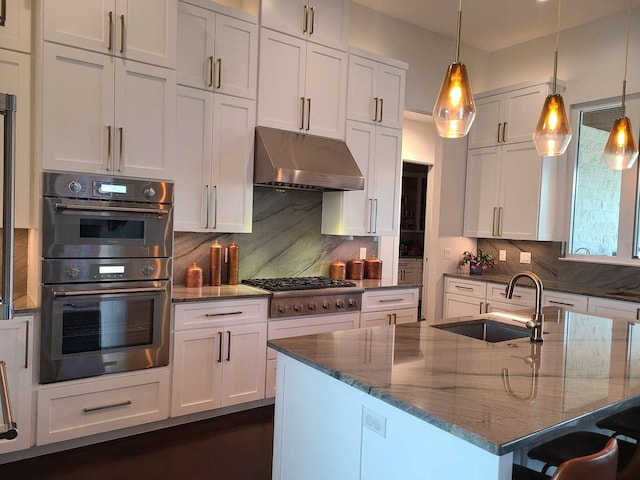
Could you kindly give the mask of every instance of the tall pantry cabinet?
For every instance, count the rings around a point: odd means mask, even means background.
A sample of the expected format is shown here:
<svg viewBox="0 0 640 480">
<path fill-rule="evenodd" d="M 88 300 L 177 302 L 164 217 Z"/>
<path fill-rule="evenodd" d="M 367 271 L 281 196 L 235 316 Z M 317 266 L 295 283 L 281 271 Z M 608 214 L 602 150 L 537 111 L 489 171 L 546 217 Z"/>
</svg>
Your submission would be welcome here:
<svg viewBox="0 0 640 480">
<path fill-rule="evenodd" d="M 175 67 L 176 59 L 177 0 L 89 0 L 81 2 L 58 0 L 54 2 L 43 2 L 43 34 L 44 38 L 42 119 L 43 125 L 42 168 L 49 169 L 162 179 L 173 179 L 176 81 Z"/>
</svg>

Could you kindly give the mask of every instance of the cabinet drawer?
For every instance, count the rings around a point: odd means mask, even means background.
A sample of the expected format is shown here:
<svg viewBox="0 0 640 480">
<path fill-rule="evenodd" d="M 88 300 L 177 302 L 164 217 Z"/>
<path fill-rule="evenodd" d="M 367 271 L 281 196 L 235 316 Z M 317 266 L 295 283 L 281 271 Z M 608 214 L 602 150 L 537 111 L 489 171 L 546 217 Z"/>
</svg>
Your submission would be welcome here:
<svg viewBox="0 0 640 480">
<path fill-rule="evenodd" d="M 583 295 L 549 291 L 544 293 L 543 298 L 543 306 L 553 306 L 565 308 L 569 308 L 587 311 L 588 305 L 588 297 Z"/>
<path fill-rule="evenodd" d="M 175 305 L 174 327 L 176 331 L 182 330 L 204 328 L 214 326 L 223 323 L 227 326 L 231 321 L 235 324 L 253 323 L 267 319 L 268 299 L 246 299 L 244 300 L 224 300 L 208 302 L 194 302 Z"/>
<path fill-rule="evenodd" d="M 137 372 L 130 374 L 115 375 L 111 378 L 92 379 L 69 382 L 59 386 L 44 386 L 38 391 L 37 410 L 37 434 L 36 445 L 42 445 L 105 432 L 161 420 L 168 418 L 169 395 L 169 368 L 160 368 L 150 372 Z"/>
<path fill-rule="evenodd" d="M 404 288 L 402 289 L 387 289 L 364 292 L 362 298 L 362 313 L 370 312 L 408 308 L 416 308 L 418 304 L 419 288 Z"/>
<path fill-rule="evenodd" d="M 445 292 L 450 293 L 464 295 L 468 297 L 480 298 L 480 299 L 484 300 L 486 295 L 487 286 L 485 282 L 446 277 L 445 282 Z"/>
<path fill-rule="evenodd" d="M 491 303 L 493 301 L 503 302 L 528 307 L 535 306 L 535 291 L 529 288 L 516 286 L 513 293 L 512 299 L 507 299 L 505 289 L 507 285 L 493 284 L 489 284 L 487 287 L 487 302 Z"/>
</svg>

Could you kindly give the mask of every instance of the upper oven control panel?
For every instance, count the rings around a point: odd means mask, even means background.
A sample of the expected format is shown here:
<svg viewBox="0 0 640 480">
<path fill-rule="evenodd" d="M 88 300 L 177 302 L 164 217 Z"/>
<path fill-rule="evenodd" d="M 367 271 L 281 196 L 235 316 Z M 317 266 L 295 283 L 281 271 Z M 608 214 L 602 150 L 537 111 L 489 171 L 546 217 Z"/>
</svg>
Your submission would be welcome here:
<svg viewBox="0 0 640 480">
<path fill-rule="evenodd" d="M 159 280 L 170 278 L 171 258 L 139 258 L 117 259 L 79 259 L 43 259 L 43 284 L 70 283 L 106 282 L 116 281 Z"/>
<path fill-rule="evenodd" d="M 143 180 L 128 178 L 85 174 L 44 172 L 43 196 L 48 197 L 73 198 L 95 200 L 113 200 L 148 203 L 173 203 L 173 184 L 169 182 Z"/>
</svg>

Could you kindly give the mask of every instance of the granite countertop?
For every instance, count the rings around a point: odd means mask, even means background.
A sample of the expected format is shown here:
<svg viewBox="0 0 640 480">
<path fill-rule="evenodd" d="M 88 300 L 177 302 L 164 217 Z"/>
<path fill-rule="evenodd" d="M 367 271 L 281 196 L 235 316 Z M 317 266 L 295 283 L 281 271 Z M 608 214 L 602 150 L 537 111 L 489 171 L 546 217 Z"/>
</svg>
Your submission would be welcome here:
<svg viewBox="0 0 640 480">
<path fill-rule="evenodd" d="M 640 291 L 636 291 L 637 295 L 632 296 L 612 293 L 611 289 L 605 290 L 580 286 L 570 283 L 559 281 L 543 280 L 543 284 L 545 289 L 562 292 L 582 295 L 586 295 L 633 302 L 640 302 Z M 466 273 L 444 273 L 444 275 L 449 277 L 503 284 L 507 284 L 512 276 L 509 275 L 499 275 L 488 273 L 484 273 L 480 275 L 473 275 Z M 518 286 L 533 288 L 533 284 L 525 279 L 518 282 Z"/>
<path fill-rule="evenodd" d="M 398 284 L 397 282 L 393 282 L 389 279 L 365 279 L 363 280 L 348 280 L 356 284 L 357 287 L 362 288 L 366 290 L 389 289 L 394 289 L 411 288 L 422 287 L 418 284 Z"/>
<path fill-rule="evenodd" d="M 531 344 L 528 337 L 502 342 L 490 343 L 433 328 L 426 322 L 369 328 L 269 341 L 269 346 L 421 419 L 447 431 L 494 454 L 501 455 L 560 434 L 558 430 L 599 419 L 614 410 L 640 401 L 640 330 L 631 339 L 629 322 L 604 318 L 548 307 L 545 311 L 545 336 L 543 344 Z M 507 314 L 523 323 L 530 318 L 531 310 Z M 508 322 L 506 314 L 493 313 L 482 315 Z M 634 361 L 627 363 L 627 351 Z M 435 323 L 456 321 L 449 319 Z"/>
</svg>

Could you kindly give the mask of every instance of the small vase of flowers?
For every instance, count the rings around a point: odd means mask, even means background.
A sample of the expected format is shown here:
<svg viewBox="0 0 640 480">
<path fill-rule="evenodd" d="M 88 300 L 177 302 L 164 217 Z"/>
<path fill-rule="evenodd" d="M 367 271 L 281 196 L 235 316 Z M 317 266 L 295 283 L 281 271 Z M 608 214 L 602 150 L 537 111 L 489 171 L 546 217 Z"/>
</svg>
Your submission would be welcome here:
<svg viewBox="0 0 640 480">
<path fill-rule="evenodd" d="M 462 258 L 458 264 L 460 268 L 469 263 L 469 270 L 470 274 L 482 274 L 482 272 L 491 268 L 495 265 L 495 260 L 491 255 L 478 248 L 477 255 L 467 251 L 464 252 Z"/>
</svg>

